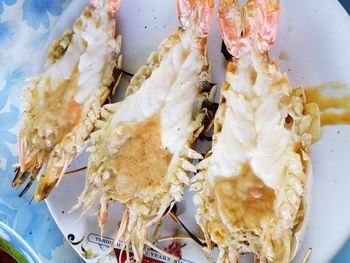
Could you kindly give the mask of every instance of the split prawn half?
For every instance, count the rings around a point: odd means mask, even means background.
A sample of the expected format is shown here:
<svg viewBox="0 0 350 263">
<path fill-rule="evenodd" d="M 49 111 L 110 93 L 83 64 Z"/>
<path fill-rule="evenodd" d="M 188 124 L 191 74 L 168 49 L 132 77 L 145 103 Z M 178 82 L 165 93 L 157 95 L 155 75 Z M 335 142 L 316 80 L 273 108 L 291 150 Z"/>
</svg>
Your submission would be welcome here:
<svg viewBox="0 0 350 263">
<path fill-rule="evenodd" d="M 236 0 L 221 0 L 219 5 L 218 20 L 222 36 L 229 52 L 233 55 L 232 62 L 228 62 L 226 79 L 223 83 L 220 102 L 214 121 L 213 148 L 197 166 L 199 171 L 191 180 L 191 188 L 196 191 L 194 201 L 197 206 L 196 220 L 203 230 L 210 250 L 213 243 L 217 244 L 220 252 L 217 262 L 237 262 L 241 253 L 254 253 L 258 262 L 288 262 L 294 257 L 300 244 L 308 217 L 309 195 L 311 180 L 311 169 L 310 146 L 313 140 L 313 134 L 319 134 L 320 128 L 318 105 L 314 103 L 307 104 L 303 88 L 293 89 L 285 73 L 281 73 L 276 62 L 268 58 L 268 51 L 275 39 L 280 9 L 279 1 L 273 0 L 248 0 L 245 6 L 240 6 Z"/>
<path fill-rule="evenodd" d="M 44 72 L 30 80 L 29 84 L 23 89 L 22 118 L 20 123 L 19 140 L 19 153 L 20 165 L 16 170 L 16 174 L 13 180 L 13 187 L 18 188 L 30 177 L 29 182 L 21 193 L 20 197 L 28 190 L 38 175 L 43 165 L 46 166 L 35 190 L 34 197 L 37 202 L 45 199 L 64 174 L 71 161 L 81 152 L 92 131 L 97 120 L 102 106 L 113 88 L 115 88 L 121 76 L 121 38 L 119 34 L 115 39 L 115 22 L 114 15 L 120 4 L 120 0 L 110 1 L 101 1 L 91 1 L 92 6 L 85 8 L 74 24 L 73 29 L 65 32 L 61 39 L 53 42 L 48 52 L 47 61 Z"/>
<path fill-rule="evenodd" d="M 91 154 L 89 158 L 86 181 L 86 187 L 73 210 L 83 205 L 82 216 L 99 199 L 100 205 L 98 220 L 102 231 L 107 219 L 108 206 L 110 202 L 122 202 L 126 207 L 115 241 L 122 240 L 128 251 L 130 244 L 137 262 L 142 260 L 145 244 L 150 244 L 148 238 L 151 226 L 160 220 L 164 214 L 168 212 L 174 203 L 183 199 L 183 187 L 189 184 L 189 172 L 197 170 L 190 160 L 203 157 L 191 149 L 198 136 L 211 121 L 215 87 L 210 80 L 210 64 L 207 59 L 206 46 L 206 37 L 209 31 L 214 5 L 213 0 L 177 0 L 177 9 L 181 26 L 162 42 L 157 50 L 150 55 L 146 65 L 140 68 L 131 80 L 126 92 L 127 97 L 124 101 L 103 106 L 101 113 L 101 119 L 97 121 L 98 130 L 91 134 L 92 140 Z"/>
</svg>

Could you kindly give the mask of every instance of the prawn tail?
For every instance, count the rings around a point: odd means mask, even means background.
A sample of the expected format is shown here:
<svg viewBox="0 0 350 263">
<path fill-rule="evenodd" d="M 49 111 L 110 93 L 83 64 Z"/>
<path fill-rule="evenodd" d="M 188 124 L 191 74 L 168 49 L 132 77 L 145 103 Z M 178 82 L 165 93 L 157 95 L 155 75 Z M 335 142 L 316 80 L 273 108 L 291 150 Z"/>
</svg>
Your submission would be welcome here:
<svg viewBox="0 0 350 263">
<path fill-rule="evenodd" d="M 236 58 L 239 58 L 241 46 L 245 44 L 241 39 L 248 38 L 257 49 L 262 52 L 267 52 L 275 41 L 278 26 L 280 10 L 280 5 L 278 0 L 270 0 L 266 1 L 258 0 L 248 0 L 245 6 L 240 6 L 237 0 L 221 0 L 218 9 L 218 16 L 217 18 L 222 37 L 229 53 Z"/>
<path fill-rule="evenodd" d="M 176 0 L 176 5 L 177 9 L 178 17 L 181 27 L 185 29 L 190 28 L 194 28 L 195 32 L 200 39 L 205 40 L 209 32 L 210 27 L 215 4 L 214 5 L 214 0 Z"/>
</svg>

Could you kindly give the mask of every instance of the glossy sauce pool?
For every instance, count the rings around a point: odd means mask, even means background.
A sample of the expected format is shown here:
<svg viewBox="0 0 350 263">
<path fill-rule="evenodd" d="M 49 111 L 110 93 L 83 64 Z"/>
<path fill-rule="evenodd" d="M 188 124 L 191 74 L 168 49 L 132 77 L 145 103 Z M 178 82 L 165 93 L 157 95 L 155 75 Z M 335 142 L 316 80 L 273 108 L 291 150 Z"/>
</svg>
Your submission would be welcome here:
<svg viewBox="0 0 350 263">
<path fill-rule="evenodd" d="M 327 125 L 350 124 L 350 97 L 348 89 L 348 85 L 343 83 L 337 82 L 328 82 L 327 83 L 323 83 L 314 86 L 310 86 L 305 89 L 305 94 L 308 102 L 314 102 L 319 105 L 320 111 L 321 125 L 323 126 Z M 346 88 L 346 93 L 341 95 L 335 95 L 333 91 L 341 90 L 341 89 L 345 90 Z M 331 111 L 335 109 L 337 111 Z"/>
</svg>

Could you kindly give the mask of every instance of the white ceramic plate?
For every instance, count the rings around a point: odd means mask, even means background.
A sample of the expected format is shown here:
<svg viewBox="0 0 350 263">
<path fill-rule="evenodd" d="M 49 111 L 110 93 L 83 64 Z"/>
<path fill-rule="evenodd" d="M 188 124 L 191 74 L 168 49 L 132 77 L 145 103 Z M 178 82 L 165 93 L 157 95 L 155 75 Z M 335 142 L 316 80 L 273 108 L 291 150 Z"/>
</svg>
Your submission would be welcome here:
<svg viewBox="0 0 350 263">
<path fill-rule="evenodd" d="M 350 83 L 350 51 L 350 18 L 336 0 L 287 0 L 282 2 L 281 20 L 277 40 L 270 53 L 271 57 L 278 58 L 281 53 L 288 54 L 289 59 L 283 60 L 277 59 L 282 69 L 287 72 L 293 85 L 311 85 L 331 81 Z M 349 168 L 350 152 L 350 126 L 333 126 L 325 128 L 323 139 L 312 147 L 312 154 L 314 169 L 314 182 L 310 222 L 304 242 L 295 261 L 298 263 L 309 247 L 314 248 L 309 262 L 328 262 L 341 247 L 349 236 L 350 230 L 350 192 L 347 188 L 350 184 Z M 178 26 L 174 0 L 154 0 L 148 1 L 131 0 L 124 1 L 117 15 L 117 31 L 123 35 L 123 69 L 129 72 L 135 72 L 146 60 L 151 51 L 157 48 L 162 39 L 170 34 L 173 29 Z M 110 208 L 108 223 L 105 230 L 106 238 L 101 239 L 94 208 L 78 223 L 79 212 L 68 214 L 68 210 L 73 206 L 84 185 L 84 172 L 72 176 L 68 176 L 62 180 L 60 187 L 54 190 L 47 202 L 53 216 L 64 235 L 72 242 L 74 248 L 81 254 L 83 249 L 91 248 L 96 255 L 107 253 L 107 248 L 104 244 L 108 244 L 114 236 L 116 225 L 121 215 L 117 207 Z M 226 61 L 220 52 L 221 40 L 216 22 L 214 19 L 208 42 L 209 56 L 213 65 L 213 81 L 219 83 L 224 79 Z M 53 30 L 52 39 L 58 38 L 66 28 L 70 27 L 86 4 L 84 0 L 71 2 Z M 200 232 L 194 221 L 194 211 L 191 194 L 186 193 L 186 200 L 180 204 L 181 219 L 199 236 Z M 182 250 L 183 259 L 193 262 L 213 262 L 194 244 L 188 242 Z M 71 169 L 83 166 L 88 162 L 84 153 L 72 164 Z M 174 232 L 175 226 L 169 221 L 163 228 L 162 234 Z M 119 87 L 123 94 L 125 84 Z M 115 258 L 110 261 L 116 262 Z"/>
</svg>

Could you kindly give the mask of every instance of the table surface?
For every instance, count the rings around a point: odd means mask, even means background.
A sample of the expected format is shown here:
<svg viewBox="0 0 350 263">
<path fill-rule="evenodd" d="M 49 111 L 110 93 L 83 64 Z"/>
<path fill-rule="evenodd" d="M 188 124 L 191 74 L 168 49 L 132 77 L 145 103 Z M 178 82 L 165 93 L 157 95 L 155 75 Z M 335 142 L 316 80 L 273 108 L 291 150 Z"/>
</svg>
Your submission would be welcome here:
<svg viewBox="0 0 350 263">
<path fill-rule="evenodd" d="M 18 101 L 12 101 L 13 94 L 18 94 L 25 78 L 37 72 L 39 66 L 34 57 L 44 45 L 52 27 L 70 0 L 47 1 L 44 5 L 36 5 L 34 0 L 0 0 L 0 120 L 10 118 L 13 122 L 1 123 L 0 130 L 0 220 L 15 229 L 32 247 L 41 257 L 43 262 L 68 263 L 74 263 L 83 262 L 71 247 L 61 233 L 49 212 L 44 202 L 38 204 L 34 202 L 29 204 L 31 192 L 20 199 L 17 192 L 12 189 L 11 184 L 13 173 L 13 166 L 18 160 L 16 148 L 17 139 L 15 134 L 17 129 L 16 124 L 19 118 Z M 350 262 L 350 239 L 331 262 L 336 263 Z M 350 0 L 339 0 L 348 12 L 350 14 Z M 26 58 L 25 62 L 17 63 L 15 57 Z M 21 6 L 22 14 L 18 14 L 17 4 Z M 23 46 L 13 43 L 25 43 Z M 23 40 L 11 42 L 18 39 Z"/>
</svg>

